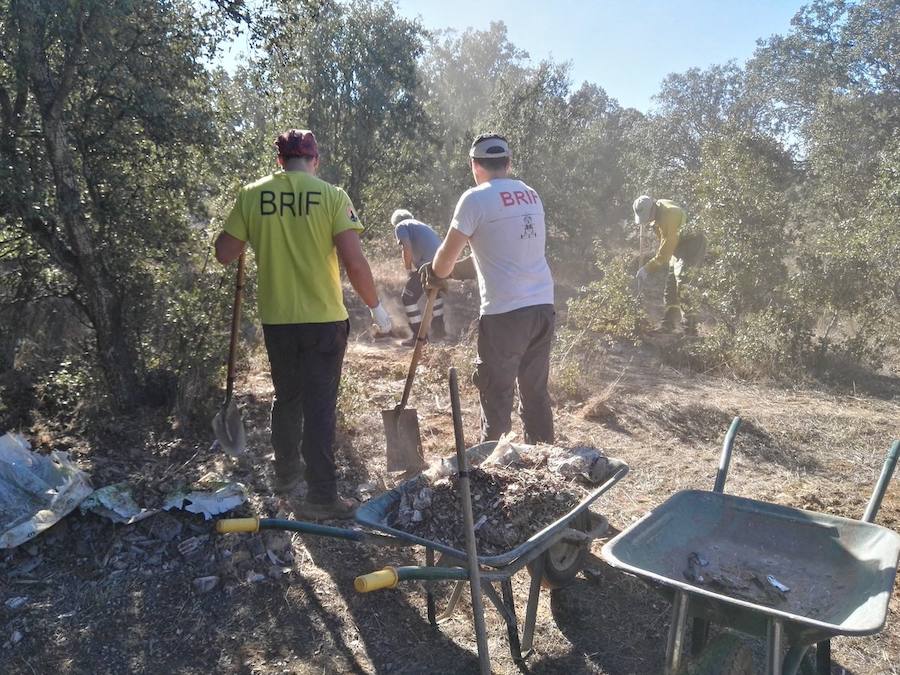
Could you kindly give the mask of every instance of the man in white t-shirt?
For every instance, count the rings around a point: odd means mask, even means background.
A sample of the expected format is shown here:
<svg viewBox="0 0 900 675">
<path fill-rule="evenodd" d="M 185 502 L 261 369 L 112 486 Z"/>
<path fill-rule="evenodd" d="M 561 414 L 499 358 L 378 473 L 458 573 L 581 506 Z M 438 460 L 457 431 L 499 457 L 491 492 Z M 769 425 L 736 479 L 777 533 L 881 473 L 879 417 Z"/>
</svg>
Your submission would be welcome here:
<svg viewBox="0 0 900 675">
<path fill-rule="evenodd" d="M 480 393 L 482 416 L 482 440 L 495 440 L 511 429 L 510 417 L 517 385 L 526 442 L 553 442 L 553 422 L 548 391 L 549 359 L 554 333 L 555 320 L 553 279 L 545 256 L 546 233 L 543 204 L 537 193 L 522 181 L 509 177 L 511 153 L 506 139 L 496 134 L 483 134 L 475 139 L 469 153 L 471 167 L 476 186 L 466 191 L 458 201 L 449 231 L 431 263 L 422 266 L 423 286 L 445 288 L 447 276 L 458 278 L 466 276 L 460 269 L 468 260 L 455 262 L 466 245 L 470 246 L 481 297 L 475 380 Z"/>
</svg>

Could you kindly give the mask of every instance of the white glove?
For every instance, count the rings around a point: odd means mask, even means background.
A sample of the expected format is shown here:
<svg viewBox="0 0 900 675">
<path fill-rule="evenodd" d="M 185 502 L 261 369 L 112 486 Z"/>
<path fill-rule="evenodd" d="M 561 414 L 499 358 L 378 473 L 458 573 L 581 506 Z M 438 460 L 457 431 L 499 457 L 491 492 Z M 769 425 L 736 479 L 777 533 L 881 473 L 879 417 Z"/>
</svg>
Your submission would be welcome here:
<svg viewBox="0 0 900 675">
<path fill-rule="evenodd" d="M 642 266 L 635 275 L 635 279 L 639 288 L 647 284 L 649 278 L 649 274 L 645 266 Z"/>
<path fill-rule="evenodd" d="M 638 271 L 635 276 L 633 291 L 634 295 L 641 295 L 649 279 L 649 273 L 643 265 Z"/>
<path fill-rule="evenodd" d="M 391 332 L 392 328 L 392 322 L 388 313 L 384 308 L 380 301 L 375 307 L 370 308 L 371 315 L 380 334 L 386 334 Z"/>
</svg>

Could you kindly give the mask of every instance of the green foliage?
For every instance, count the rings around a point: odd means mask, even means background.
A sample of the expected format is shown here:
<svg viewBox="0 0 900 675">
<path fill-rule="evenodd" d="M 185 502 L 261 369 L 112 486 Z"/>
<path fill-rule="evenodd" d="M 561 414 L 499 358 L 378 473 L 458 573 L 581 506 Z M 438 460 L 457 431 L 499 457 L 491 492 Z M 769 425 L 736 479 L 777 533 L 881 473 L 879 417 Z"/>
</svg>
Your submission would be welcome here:
<svg viewBox="0 0 900 675">
<path fill-rule="evenodd" d="M 624 256 L 599 262 L 603 273 L 602 278 L 583 287 L 578 295 L 568 302 L 568 316 L 565 329 L 569 336 L 578 336 L 576 340 L 595 340 L 597 336 L 608 336 L 615 339 L 636 340 L 647 327 L 646 318 L 640 302 L 633 292 L 633 274 L 631 270 L 631 261 Z"/>
<path fill-rule="evenodd" d="M 57 367 L 46 375 L 35 387 L 37 397 L 41 404 L 52 415 L 70 415 L 86 397 L 90 383 L 89 375 L 84 368 L 84 364 L 76 364 L 65 358 Z"/>
<path fill-rule="evenodd" d="M 597 277 L 589 247 L 601 249 L 602 279 L 588 283 L 571 302 L 555 356 L 557 387 L 573 396 L 582 385 L 578 373 L 597 338 L 637 340 L 648 323 L 630 288 L 634 265 L 615 250 L 632 235 L 630 203 L 641 192 L 672 199 L 688 210 L 688 228 L 704 231 L 710 243 L 707 263 L 692 276 L 706 322 L 699 339 L 679 342 L 678 354 L 701 369 L 720 367 L 747 378 L 820 367 L 835 359 L 890 369 L 897 352 L 900 242 L 900 81 L 897 68 L 900 7 L 894 0 L 815 0 L 799 11 L 788 34 L 766 39 L 745 68 L 732 63 L 668 75 L 650 113 L 624 109 L 597 84 L 572 85 L 567 64 L 531 61 L 498 21 L 481 31 L 427 33 L 418 21 L 405 19 L 390 0 L 267 0 L 263 2 L 0 0 L 0 331 L 0 376 L 25 362 L 22 382 L 0 381 L 5 392 L 35 389 L 41 399 L 63 411 L 85 396 L 123 408 L 153 401 L 170 407 L 183 419 L 205 414 L 222 372 L 234 275 L 211 262 L 208 248 L 240 185 L 275 169 L 272 139 L 286 127 L 312 127 L 321 142 L 321 176 L 346 188 L 363 214 L 370 250 L 394 253 L 387 218 L 401 206 L 443 231 L 460 194 L 473 184 L 466 153 L 474 135 L 491 129 L 510 137 L 514 172 L 542 195 L 548 217 L 548 250 L 557 279 L 578 283 Z M 242 23 L 257 51 L 232 75 L 208 65 L 218 45 Z M 245 305 L 247 327 L 254 322 L 252 264 Z M 357 385 L 349 381 L 341 395 L 346 415 Z"/>
<path fill-rule="evenodd" d="M 733 328 L 744 313 L 759 310 L 779 302 L 778 293 L 787 276 L 785 253 L 789 244 L 787 191 L 794 179 L 791 159 L 772 140 L 753 135 L 733 132 L 706 140 L 702 154 L 703 166 L 697 176 L 695 199 L 703 205 L 694 225 L 705 232 L 709 242 L 710 259 L 697 276 L 696 286 L 702 288 L 707 307 Z"/>
</svg>

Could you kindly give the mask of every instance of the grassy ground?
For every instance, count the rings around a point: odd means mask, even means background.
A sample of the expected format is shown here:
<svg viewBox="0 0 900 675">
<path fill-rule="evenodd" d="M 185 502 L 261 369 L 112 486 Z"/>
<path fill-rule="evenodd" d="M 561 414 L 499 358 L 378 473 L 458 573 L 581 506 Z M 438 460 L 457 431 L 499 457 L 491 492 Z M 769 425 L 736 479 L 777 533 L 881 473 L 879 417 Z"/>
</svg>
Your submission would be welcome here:
<svg viewBox="0 0 900 675">
<path fill-rule="evenodd" d="M 353 576 L 385 565 L 424 561 L 417 549 L 373 549 L 331 539 L 281 535 L 214 535 L 200 517 L 179 514 L 154 526 L 155 517 L 135 526 L 114 526 L 94 516 L 73 515 L 29 545 L 0 555 L 0 671 L 11 673 L 368 673 L 372 672 L 455 673 L 478 670 L 469 604 L 436 630 L 427 623 L 423 590 L 416 584 L 367 596 L 354 592 Z M 802 387 L 787 389 L 685 374 L 662 365 L 656 344 L 639 347 L 597 347 L 590 371 L 556 364 L 554 389 L 559 442 L 588 442 L 629 463 L 632 472 L 594 507 L 621 530 L 681 488 L 711 489 L 722 437 L 733 415 L 744 417 L 726 490 L 734 494 L 856 518 L 860 517 L 891 439 L 899 436 L 897 399 L 844 395 Z M 643 582 L 610 569 L 599 557 L 603 541 L 596 541 L 587 568 L 570 587 L 541 595 L 533 654 L 527 668 L 534 673 L 651 673 L 660 671 L 669 619 L 669 602 Z M 250 457 L 242 464 L 231 463 L 207 448 L 211 439 L 202 429 L 193 435 L 158 434 L 152 420 L 134 429 L 126 446 L 93 445 L 44 430 L 45 446 L 65 444 L 99 484 L 125 478 L 140 485 L 149 501 L 173 484 L 214 474 L 237 478 L 247 485 L 251 496 L 242 513 L 290 516 L 293 503 L 272 498 L 267 415 L 272 393 L 263 355 L 245 367 L 239 389 L 250 440 Z M 338 453 L 341 490 L 365 498 L 386 488 L 381 412 L 399 399 L 409 353 L 391 340 L 372 341 L 365 332 L 366 314 L 353 304 L 354 335 L 347 355 Z M 469 383 L 473 353 L 471 339 L 455 344 L 428 347 L 413 394 L 428 457 L 451 455 L 453 440 L 445 378 L 448 365 L 460 369 L 467 442 L 477 441 L 478 411 L 476 391 Z M 895 591 L 884 631 L 873 637 L 834 640 L 835 672 L 900 673 L 900 596 Z M 491 607 L 487 614 L 491 658 L 497 674 L 519 672 L 509 656 L 505 624 Z M 458 334 L 467 335 L 477 311 L 474 289 L 467 288 L 450 298 L 448 324 Z M 877 522 L 900 531 L 900 488 L 893 485 Z M 386 280 L 385 296 L 398 298 L 401 279 L 384 269 L 377 276 Z M 523 571 L 512 583 L 523 614 L 529 579 Z M 191 582 L 207 574 L 220 577 L 217 587 L 197 594 Z M 179 541 L 196 536 L 199 549 L 187 555 L 178 552 Z M 16 596 L 28 596 L 26 606 L 12 611 L 3 603 Z"/>
</svg>

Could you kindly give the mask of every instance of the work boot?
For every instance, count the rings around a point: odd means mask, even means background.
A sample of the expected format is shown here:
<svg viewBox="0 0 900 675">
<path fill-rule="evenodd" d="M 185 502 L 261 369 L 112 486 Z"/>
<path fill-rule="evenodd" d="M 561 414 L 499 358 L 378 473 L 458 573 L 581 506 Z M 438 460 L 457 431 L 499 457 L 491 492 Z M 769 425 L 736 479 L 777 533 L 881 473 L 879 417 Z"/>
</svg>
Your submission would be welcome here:
<svg viewBox="0 0 900 675">
<path fill-rule="evenodd" d="M 696 315 L 688 315 L 686 314 L 682 322 L 682 328 L 684 335 L 692 337 L 697 335 L 697 327 L 698 321 Z"/>
<path fill-rule="evenodd" d="M 290 472 L 279 475 L 277 471 L 274 483 L 274 492 L 279 495 L 284 496 L 288 496 L 296 492 L 304 481 L 304 474 L 305 468 L 302 463 L 298 468 Z"/>
<path fill-rule="evenodd" d="M 677 324 L 682 318 L 681 307 L 674 305 L 666 308 L 664 318 L 661 324 L 661 330 L 667 332 L 671 332 L 675 330 Z"/>
<path fill-rule="evenodd" d="M 311 502 L 307 499 L 297 506 L 297 511 L 298 515 L 304 518 L 312 520 L 334 520 L 349 519 L 353 517 L 359 504 L 356 500 L 337 497 L 332 502 L 324 503 Z"/>
<path fill-rule="evenodd" d="M 421 324 L 419 323 L 410 323 L 409 326 L 412 333 L 411 337 L 401 342 L 401 345 L 405 347 L 415 347 L 417 335 Z"/>
<path fill-rule="evenodd" d="M 437 340 L 443 340 L 446 336 L 446 332 L 444 322 L 444 315 L 433 318 L 430 331 L 429 332 L 429 338 Z"/>
</svg>

